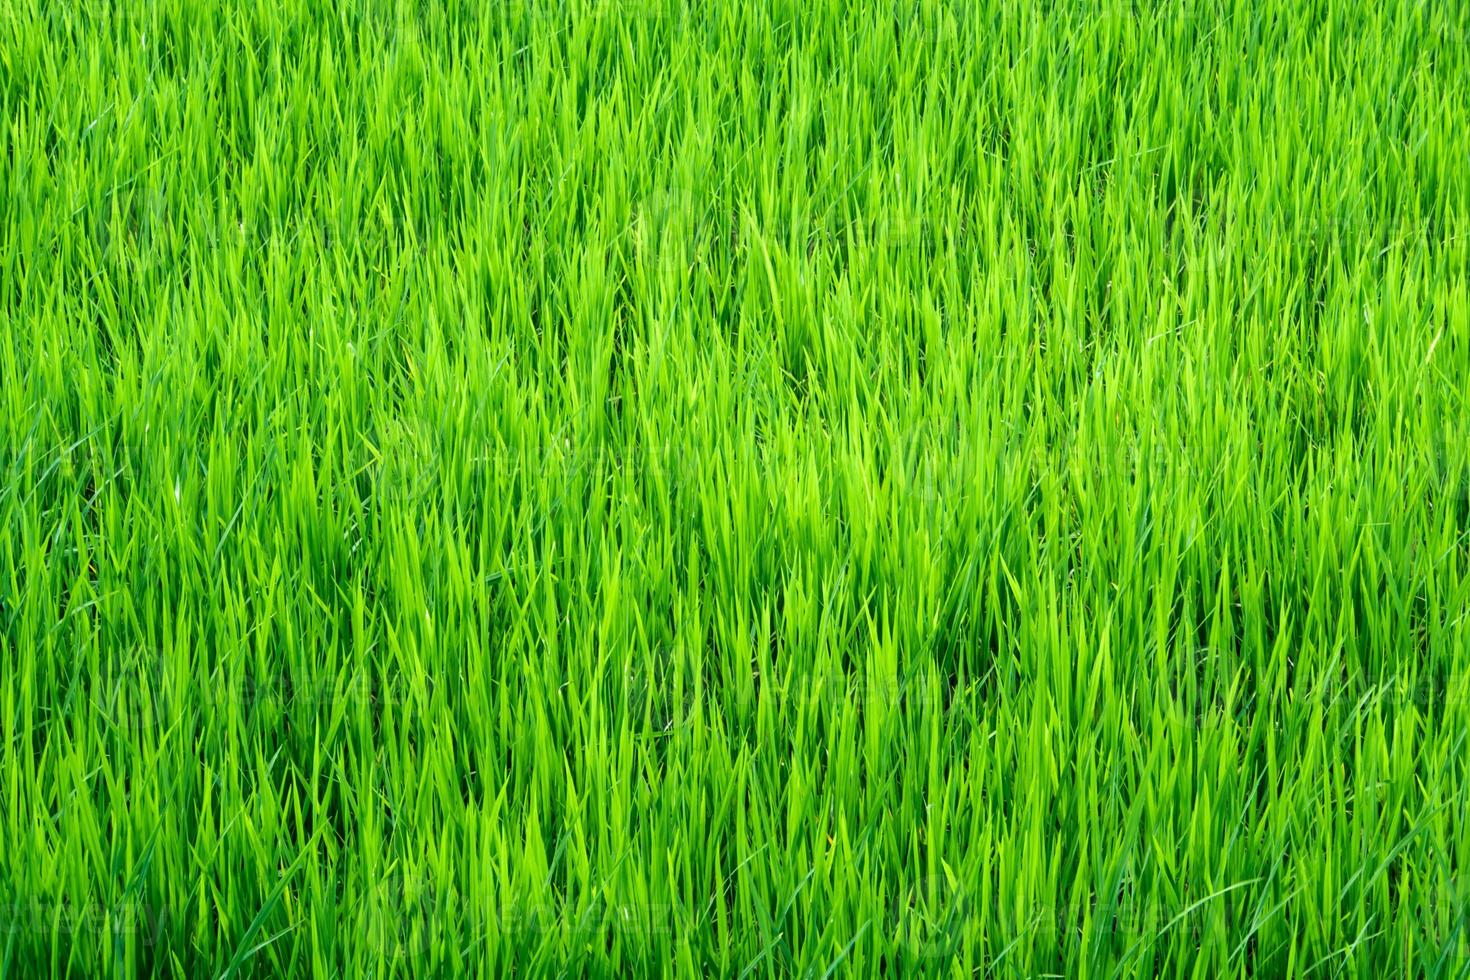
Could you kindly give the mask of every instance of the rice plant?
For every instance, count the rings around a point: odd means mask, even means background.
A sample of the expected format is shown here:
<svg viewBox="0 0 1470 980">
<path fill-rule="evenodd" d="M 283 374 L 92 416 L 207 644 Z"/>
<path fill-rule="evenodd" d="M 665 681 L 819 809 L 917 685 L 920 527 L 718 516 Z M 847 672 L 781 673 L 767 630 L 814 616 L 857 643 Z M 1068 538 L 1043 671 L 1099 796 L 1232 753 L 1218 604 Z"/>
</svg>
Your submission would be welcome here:
<svg viewBox="0 0 1470 980">
<path fill-rule="evenodd" d="M 729 976 L 1460 977 L 1470 970 L 1470 8 L 1450 0 L 249 0 L 3 0 L 0 25 L 0 975 L 104 977 Z"/>
</svg>

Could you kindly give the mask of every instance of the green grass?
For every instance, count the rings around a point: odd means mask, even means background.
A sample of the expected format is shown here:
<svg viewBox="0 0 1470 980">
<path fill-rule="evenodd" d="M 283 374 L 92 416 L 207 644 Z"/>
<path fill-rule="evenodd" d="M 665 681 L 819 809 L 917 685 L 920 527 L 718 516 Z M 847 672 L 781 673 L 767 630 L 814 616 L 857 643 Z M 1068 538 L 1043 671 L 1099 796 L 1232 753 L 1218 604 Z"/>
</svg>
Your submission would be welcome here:
<svg viewBox="0 0 1470 980">
<path fill-rule="evenodd" d="M 1148 977 L 1466 975 L 1470 956 L 1470 10 L 1452 0 L 803 0 L 3 1 L 0 30 L 0 973 L 9 976 L 853 975 Z"/>
</svg>

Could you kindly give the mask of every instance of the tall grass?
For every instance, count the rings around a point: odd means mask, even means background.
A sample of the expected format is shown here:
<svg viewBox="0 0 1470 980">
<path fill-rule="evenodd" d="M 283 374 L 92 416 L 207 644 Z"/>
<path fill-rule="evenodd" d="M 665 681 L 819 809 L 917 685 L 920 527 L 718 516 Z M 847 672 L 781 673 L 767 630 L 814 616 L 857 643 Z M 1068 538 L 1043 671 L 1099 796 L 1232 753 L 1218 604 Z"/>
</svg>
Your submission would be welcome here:
<svg viewBox="0 0 1470 980">
<path fill-rule="evenodd" d="M 1470 11 L 1432 0 L 882 0 L 452 0 L 6 1 L 0 27 L 0 973 L 17 976 L 879 975 L 1137 977 L 1464 975 L 1470 968 L 1470 408 Z"/>
</svg>

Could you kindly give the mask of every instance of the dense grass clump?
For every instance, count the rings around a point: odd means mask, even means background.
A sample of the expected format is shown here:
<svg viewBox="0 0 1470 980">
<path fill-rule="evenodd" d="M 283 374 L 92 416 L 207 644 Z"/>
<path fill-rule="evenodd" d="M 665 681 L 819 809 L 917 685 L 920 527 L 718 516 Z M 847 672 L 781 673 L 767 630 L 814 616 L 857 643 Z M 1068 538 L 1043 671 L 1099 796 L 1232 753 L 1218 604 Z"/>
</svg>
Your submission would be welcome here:
<svg viewBox="0 0 1470 980">
<path fill-rule="evenodd" d="M 1436 0 L 451 0 L 5 1 L 0 23 L 0 974 L 139 977 L 567 975 L 1461 976 L 1470 956 L 1470 8 Z"/>
</svg>

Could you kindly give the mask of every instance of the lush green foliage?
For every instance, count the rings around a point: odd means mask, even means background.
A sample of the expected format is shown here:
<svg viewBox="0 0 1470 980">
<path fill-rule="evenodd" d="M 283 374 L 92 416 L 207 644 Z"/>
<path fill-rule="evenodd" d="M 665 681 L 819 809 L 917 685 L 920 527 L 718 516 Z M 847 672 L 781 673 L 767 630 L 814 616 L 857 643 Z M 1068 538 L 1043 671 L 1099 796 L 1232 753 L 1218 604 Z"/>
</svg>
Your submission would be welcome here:
<svg viewBox="0 0 1470 980">
<path fill-rule="evenodd" d="M 0 973 L 100 975 L 822 974 L 1148 976 L 1461 974 L 1470 968 L 1470 623 L 1470 293 L 1470 11 L 1438 0 L 960 0 L 500 0 L 4 1 L 0 9 L 0 780 Z"/>
</svg>

